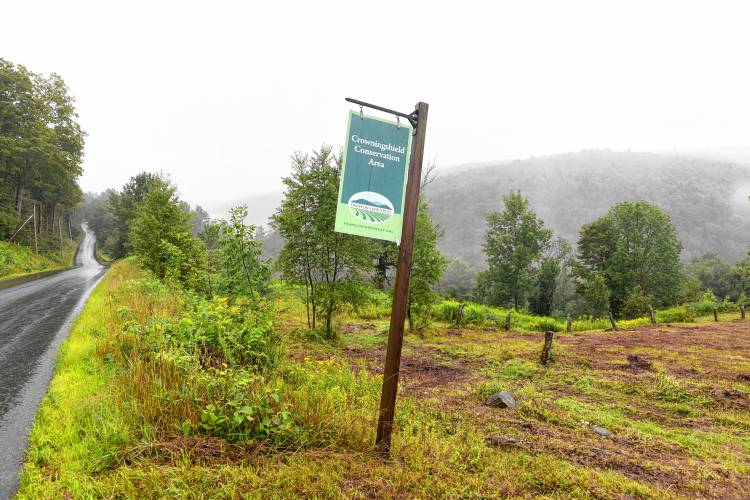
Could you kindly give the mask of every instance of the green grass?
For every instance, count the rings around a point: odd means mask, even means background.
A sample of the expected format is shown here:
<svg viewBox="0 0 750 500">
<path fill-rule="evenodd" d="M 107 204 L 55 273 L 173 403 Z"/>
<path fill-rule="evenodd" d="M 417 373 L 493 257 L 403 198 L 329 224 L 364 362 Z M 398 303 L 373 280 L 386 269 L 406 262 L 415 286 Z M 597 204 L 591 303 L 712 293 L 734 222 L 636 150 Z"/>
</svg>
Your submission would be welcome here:
<svg viewBox="0 0 750 500">
<path fill-rule="evenodd" d="M 750 460 L 749 420 L 741 409 L 713 394 L 716 388 L 750 396 L 750 385 L 736 380 L 750 362 L 740 348 L 728 364 L 718 348 L 693 352 L 682 346 L 616 344 L 633 332 L 614 333 L 594 332 L 556 336 L 553 363 L 543 367 L 537 361 L 544 336 L 522 327 L 539 319 L 518 314 L 512 332 L 471 325 L 458 331 L 443 324 L 405 334 L 401 384 L 394 431 L 391 461 L 383 461 L 373 450 L 387 319 L 378 312 L 388 300 L 374 291 L 375 307 L 347 311 L 337 321 L 342 325 L 376 324 L 342 333 L 337 342 L 327 343 L 305 335 L 305 312 L 296 289 L 274 283 L 272 294 L 277 311 L 276 328 L 285 334 L 286 354 L 274 369 L 258 373 L 172 341 L 158 342 L 158 335 L 175 336 L 173 327 L 193 320 L 189 303 L 181 293 L 148 277 L 130 260 L 115 262 L 86 305 L 58 357 L 56 373 L 33 426 L 18 498 L 174 497 L 179 498 L 326 498 L 419 497 L 672 498 L 722 494 L 741 498 Z M 208 418 L 227 416 L 232 421 L 245 406 L 289 413 L 289 426 L 269 424 L 269 433 L 236 433 L 241 421 L 230 425 Z M 483 407 L 482 400 L 498 390 L 514 390 L 520 405 L 515 411 Z M 628 354 L 645 356 L 655 368 L 644 372 L 628 372 Z M 510 435 L 525 444 L 507 447 L 488 446 L 485 436 Z M 680 370 L 695 366 L 694 354 L 710 377 L 685 377 Z M 591 430 L 593 424 L 612 430 L 614 438 L 602 438 Z M 609 340 L 614 344 L 587 350 L 586 343 Z M 478 318 L 498 311 L 477 308 Z"/>
<path fill-rule="evenodd" d="M 77 242 L 67 240 L 64 249 L 64 257 L 61 261 L 59 250 L 36 255 L 33 248 L 10 242 L 0 241 L 0 280 L 31 274 L 39 272 L 58 269 L 69 267 L 72 263 L 77 246 Z"/>
</svg>

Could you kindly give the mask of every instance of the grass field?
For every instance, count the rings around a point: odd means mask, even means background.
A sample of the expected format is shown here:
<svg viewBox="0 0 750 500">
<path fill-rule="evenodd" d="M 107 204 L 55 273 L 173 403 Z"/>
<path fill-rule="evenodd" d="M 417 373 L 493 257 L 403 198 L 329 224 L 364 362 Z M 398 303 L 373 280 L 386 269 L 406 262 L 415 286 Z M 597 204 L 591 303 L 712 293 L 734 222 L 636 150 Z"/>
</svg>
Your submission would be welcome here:
<svg viewBox="0 0 750 500">
<path fill-rule="evenodd" d="M 34 424 L 19 498 L 151 497 L 214 498 L 345 497 L 349 498 L 474 497 L 630 498 L 750 498 L 750 323 L 727 311 L 718 322 L 645 325 L 614 332 L 592 331 L 555 334 L 553 362 L 544 368 L 539 362 L 543 334 L 503 329 L 490 324 L 459 329 L 440 323 L 426 331 L 406 333 L 392 459 L 384 462 L 372 451 L 387 327 L 386 319 L 364 311 L 340 319 L 341 339 L 334 344 L 309 339 L 304 329 L 304 310 L 291 294 L 279 293 L 277 327 L 285 333 L 286 353 L 277 369 L 262 380 L 225 365 L 198 366 L 182 350 L 143 350 L 145 326 L 161 329 L 160 317 L 184 323 L 184 304 L 177 292 L 146 278 L 131 261 L 116 262 L 91 297 L 60 353 L 57 371 Z M 270 409 L 268 433 L 244 440 L 225 432 L 211 417 L 221 418 L 221 404 Z M 485 406 L 485 398 L 499 390 L 513 390 L 520 405 L 512 410 Z M 605 428 L 611 435 L 601 436 L 593 427 Z M 275 423 L 287 412 L 290 421 Z"/>
</svg>

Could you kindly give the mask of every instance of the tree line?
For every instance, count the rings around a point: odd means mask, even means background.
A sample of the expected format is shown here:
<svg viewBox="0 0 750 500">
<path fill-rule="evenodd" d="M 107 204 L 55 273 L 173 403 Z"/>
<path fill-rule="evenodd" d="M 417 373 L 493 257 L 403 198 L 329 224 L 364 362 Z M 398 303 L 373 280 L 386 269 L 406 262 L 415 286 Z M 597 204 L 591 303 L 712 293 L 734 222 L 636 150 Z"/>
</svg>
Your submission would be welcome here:
<svg viewBox="0 0 750 500">
<path fill-rule="evenodd" d="M 292 158 L 292 173 L 284 179 L 286 190 L 284 200 L 272 219 L 272 227 L 283 237 L 284 245 L 275 263 L 263 257 L 262 229 L 245 223 L 248 209 L 244 205 L 232 209 L 228 220 L 211 220 L 199 206 L 193 209 L 179 197 L 175 186 L 162 174 L 144 172 L 134 177 L 119 190 L 110 190 L 98 196 L 89 196 L 79 214 L 95 232 L 101 249 L 110 259 L 133 255 L 158 277 L 205 295 L 242 296 L 254 303 L 261 303 L 267 295 L 272 274 L 275 270 L 289 285 L 298 286 L 306 308 L 308 327 L 327 339 L 335 336 L 334 316 L 344 307 L 360 307 L 366 304 L 370 292 L 374 287 L 385 289 L 391 283 L 397 246 L 391 242 L 379 241 L 333 232 L 343 156 L 327 145 L 309 154 L 295 154 Z M 435 290 L 447 261 L 435 247 L 441 231 L 430 221 L 426 202 L 422 198 L 417 223 L 411 288 L 408 305 L 408 320 L 417 327 L 429 322 L 431 307 L 438 296 Z"/>
<path fill-rule="evenodd" d="M 656 205 L 643 201 L 617 203 L 605 216 L 582 226 L 574 254 L 568 242 L 545 227 L 544 223 L 529 206 L 528 200 L 519 192 L 511 192 L 503 198 L 503 210 L 487 215 L 484 249 L 487 268 L 478 274 L 475 279 L 465 263 L 452 261 L 447 268 L 447 278 L 441 285 L 442 292 L 453 297 L 518 309 L 525 309 L 540 315 L 563 315 L 603 317 L 609 313 L 628 318 L 646 315 L 649 307 L 664 307 L 699 300 L 706 291 L 732 301 L 747 301 L 746 294 L 750 292 L 750 257 L 745 257 L 732 267 L 712 253 L 683 265 L 680 260 L 682 245 L 669 216 Z"/>
<path fill-rule="evenodd" d="M 85 134 L 80 127 L 73 97 L 63 79 L 55 73 L 48 75 L 34 73 L 23 66 L 0 59 L 0 238 L 8 240 L 31 215 L 36 214 L 36 226 L 40 236 L 58 234 L 64 226 L 66 233 L 76 229 L 70 225 L 72 213 L 83 197 L 77 181 L 81 174 Z M 34 234 L 30 223 L 15 239 L 30 245 Z"/>
<path fill-rule="evenodd" d="M 284 243 L 275 261 L 263 257 L 264 229 L 245 224 L 248 207 L 233 208 L 228 220 L 211 220 L 199 206 L 193 209 L 178 197 L 175 186 L 161 174 L 143 173 L 131 179 L 120 191 L 112 190 L 83 204 L 82 213 L 99 237 L 101 248 L 114 258 L 133 254 L 160 278 L 177 282 L 204 295 L 244 296 L 254 303 L 265 300 L 274 271 L 289 285 L 296 286 L 305 305 L 307 326 L 327 338 L 336 337 L 335 316 L 345 308 L 364 308 L 372 298 L 372 289 L 390 290 L 398 251 L 394 243 L 333 232 L 343 155 L 325 145 L 316 151 L 292 155 L 292 173 L 283 179 L 286 193 L 270 224 Z M 444 275 L 450 278 L 452 264 L 436 247 L 444 230 L 432 221 L 424 196 L 420 201 L 416 229 L 412 276 L 407 316 L 411 326 L 421 329 L 430 323 L 432 308 L 441 295 L 533 312 L 545 316 L 604 317 L 610 312 L 617 317 L 642 317 L 650 307 L 665 307 L 700 298 L 707 288 L 738 296 L 750 286 L 750 257 L 733 267 L 710 255 L 683 266 L 680 260 L 681 244 L 669 216 L 656 205 L 642 201 L 617 203 L 607 214 L 581 228 L 575 251 L 570 243 L 546 227 L 520 192 L 513 191 L 503 197 L 501 209 L 486 216 L 484 251 L 488 267 L 474 278 L 467 272 L 462 285 L 446 289 Z"/>
</svg>

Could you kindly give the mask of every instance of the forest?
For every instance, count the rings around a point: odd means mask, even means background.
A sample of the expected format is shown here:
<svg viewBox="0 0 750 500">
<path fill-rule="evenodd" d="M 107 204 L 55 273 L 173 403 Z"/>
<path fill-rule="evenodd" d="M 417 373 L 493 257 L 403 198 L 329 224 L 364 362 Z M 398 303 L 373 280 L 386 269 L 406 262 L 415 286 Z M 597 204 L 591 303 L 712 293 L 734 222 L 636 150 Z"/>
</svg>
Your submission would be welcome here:
<svg viewBox="0 0 750 500">
<path fill-rule="evenodd" d="M 58 234 L 63 225 L 66 233 L 70 233 L 72 216 L 82 199 L 82 193 L 77 181 L 82 173 L 82 163 L 85 134 L 78 123 L 74 102 L 63 79 L 57 74 L 45 75 L 33 73 L 23 66 L 0 59 L 0 239 L 8 240 L 26 219 L 36 213 L 35 223 L 39 234 L 45 242 Z M 27 231 L 17 235 L 17 241 L 33 246 L 34 233 Z"/>
</svg>

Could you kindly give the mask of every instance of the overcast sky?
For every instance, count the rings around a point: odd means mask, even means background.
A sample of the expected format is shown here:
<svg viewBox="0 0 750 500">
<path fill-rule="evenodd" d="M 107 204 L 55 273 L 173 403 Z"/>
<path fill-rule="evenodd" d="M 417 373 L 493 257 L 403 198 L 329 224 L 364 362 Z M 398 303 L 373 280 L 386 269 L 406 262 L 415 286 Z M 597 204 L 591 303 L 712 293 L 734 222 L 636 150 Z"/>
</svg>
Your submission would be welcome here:
<svg viewBox="0 0 750 500">
<path fill-rule="evenodd" d="M 750 11 L 740 2 L 597 1 L 425 2 L 219 2 L 109 2 L 3 2 L 0 32 L 0 56 L 38 72 L 62 74 L 77 99 L 81 124 L 88 133 L 82 187 L 89 192 L 120 186 L 140 170 L 163 170 L 171 175 L 185 200 L 211 208 L 235 199 L 282 189 L 280 178 L 288 172 L 289 155 L 328 143 L 340 147 L 345 137 L 349 96 L 409 112 L 419 99 L 430 103 L 426 156 L 442 166 L 596 148 L 659 150 L 750 144 Z"/>
</svg>

